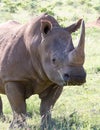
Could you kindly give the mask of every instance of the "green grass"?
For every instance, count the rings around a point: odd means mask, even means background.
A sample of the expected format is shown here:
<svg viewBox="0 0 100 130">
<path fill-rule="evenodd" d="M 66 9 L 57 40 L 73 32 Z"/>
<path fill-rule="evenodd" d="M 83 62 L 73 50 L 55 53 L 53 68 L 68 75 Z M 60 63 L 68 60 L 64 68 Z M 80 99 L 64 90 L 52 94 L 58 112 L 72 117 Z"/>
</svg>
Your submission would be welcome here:
<svg viewBox="0 0 100 130">
<path fill-rule="evenodd" d="M 52 130 L 100 130 L 100 28 L 87 28 L 86 31 L 86 40 L 85 51 L 86 55 L 85 64 L 84 66 L 86 70 L 87 74 L 87 83 L 82 86 L 65 86 L 62 94 L 55 105 L 54 109 L 52 111 L 52 116 L 55 123 L 54 128 L 53 126 Z M 80 17 L 84 17 L 85 21 L 92 21 L 96 19 L 99 15 L 99 0 L 94 1 L 92 0 L 76 0 L 76 3 L 72 0 L 62 0 L 60 3 L 58 0 L 54 0 L 51 5 L 49 0 L 45 1 L 44 0 L 45 5 L 44 7 L 42 2 L 38 3 L 37 2 L 37 7 L 33 13 L 35 15 L 45 11 L 49 12 L 55 16 L 58 20 L 60 24 L 64 26 L 75 21 Z M 32 95 L 27 101 L 27 109 L 30 114 L 31 112 L 32 118 L 28 119 L 28 124 L 30 125 L 31 129 L 32 130 L 39 130 L 40 123 L 40 119 L 39 108 L 40 101 L 37 95 Z M 5 20 L 12 19 L 16 19 L 19 21 L 24 22 L 31 17 L 30 13 L 26 9 L 26 11 L 20 9 L 20 11 L 15 14 L 4 12 L 0 14 L 1 20 L 0 18 L 0 22 L 7 21 Z M 6 121 L 4 123 L 1 119 L 0 122 L 0 129 L 2 130 L 6 130 L 8 127 L 12 118 L 12 114 L 10 106 L 6 96 L 2 95 L 3 102 L 4 106 L 4 113 L 6 117 Z M 74 43 L 76 44 L 78 40 L 79 35 L 79 31 L 74 34 L 73 35 Z M 26 19 L 26 15 L 27 13 L 27 17 Z M 37 14 L 36 12 L 37 9 Z"/>
</svg>

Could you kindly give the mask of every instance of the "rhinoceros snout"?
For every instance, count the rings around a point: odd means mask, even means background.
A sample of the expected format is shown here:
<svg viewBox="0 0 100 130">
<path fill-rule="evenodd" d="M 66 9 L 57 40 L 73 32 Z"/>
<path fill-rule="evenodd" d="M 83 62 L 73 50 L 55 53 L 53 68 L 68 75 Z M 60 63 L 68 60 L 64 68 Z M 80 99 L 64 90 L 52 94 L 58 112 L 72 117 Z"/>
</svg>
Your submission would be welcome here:
<svg viewBox="0 0 100 130">
<path fill-rule="evenodd" d="M 74 75 L 70 76 L 70 81 L 69 79 L 68 85 L 81 85 L 86 82 L 86 74 L 84 72 L 84 75 L 76 75 L 72 76 Z"/>
<path fill-rule="evenodd" d="M 67 73 L 66 72 L 63 76 L 64 81 L 66 84 L 67 85 L 81 85 L 86 82 L 86 73 L 85 73 L 81 75 L 71 75 Z"/>
</svg>

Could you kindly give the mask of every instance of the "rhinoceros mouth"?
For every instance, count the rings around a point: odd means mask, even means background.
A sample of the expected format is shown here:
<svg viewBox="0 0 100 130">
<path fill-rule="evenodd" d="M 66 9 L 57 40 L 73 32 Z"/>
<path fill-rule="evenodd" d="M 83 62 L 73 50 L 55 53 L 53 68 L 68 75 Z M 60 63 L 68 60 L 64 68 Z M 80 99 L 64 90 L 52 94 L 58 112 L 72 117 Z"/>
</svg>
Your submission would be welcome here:
<svg viewBox="0 0 100 130">
<path fill-rule="evenodd" d="M 67 85 L 81 85 L 85 83 L 86 81 L 86 79 L 81 77 L 73 77 L 75 78 L 71 78 L 67 83 Z"/>
<path fill-rule="evenodd" d="M 60 83 L 64 85 L 62 86 L 75 85 L 81 85 L 85 83 L 86 81 L 86 73 L 85 73 L 82 75 L 71 75 L 65 74 L 62 76 L 60 72 L 59 70 L 59 73 L 61 78 L 61 82 Z"/>
<path fill-rule="evenodd" d="M 76 81 L 72 80 L 74 81 L 63 82 L 63 86 L 74 86 L 78 85 L 79 86 L 85 83 L 86 81 L 86 80 L 79 82 L 80 81 Z M 61 86 L 62 86 L 62 85 L 61 84 Z"/>
<path fill-rule="evenodd" d="M 66 84 L 71 85 L 75 85 L 73 86 L 77 85 L 81 85 L 85 83 L 86 81 L 85 80 L 80 82 L 76 81 L 70 81 Z"/>
<path fill-rule="evenodd" d="M 81 85 L 85 83 L 86 81 L 86 76 L 70 76 L 69 80 L 68 80 L 64 82 L 64 86 L 68 86 L 72 85 L 76 86 L 74 85 Z"/>
</svg>

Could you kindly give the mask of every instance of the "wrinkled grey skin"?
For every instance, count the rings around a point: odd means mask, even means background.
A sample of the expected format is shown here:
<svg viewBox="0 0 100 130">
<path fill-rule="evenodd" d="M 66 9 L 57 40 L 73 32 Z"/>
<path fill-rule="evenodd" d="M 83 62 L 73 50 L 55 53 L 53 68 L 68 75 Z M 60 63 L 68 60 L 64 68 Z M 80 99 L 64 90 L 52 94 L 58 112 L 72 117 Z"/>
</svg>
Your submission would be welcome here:
<svg viewBox="0 0 100 130">
<path fill-rule="evenodd" d="M 13 120 L 10 126 L 10 129 L 21 128 L 27 128 L 26 117 L 26 102 L 25 100 L 34 94 L 38 94 L 41 100 L 40 108 L 41 120 L 41 129 L 45 129 L 47 123 L 50 124 L 51 117 L 50 110 L 52 108 L 59 97 L 63 89 L 63 86 L 68 85 L 80 85 L 85 83 L 86 78 L 86 74 L 83 67 L 84 61 L 84 50 L 85 30 L 84 21 L 80 20 L 76 23 L 69 26 L 65 28 L 62 28 L 55 19 L 51 16 L 46 14 L 42 14 L 42 15 L 34 19 L 23 25 L 20 24 L 15 21 L 9 21 L 5 23 L 0 25 L 0 93 L 6 94 L 10 103 L 13 113 Z M 82 23 L 82 29 L 78 46 L 74 48 L 72 40 L 71 33 L 75 31 L 79 28 Z"/>
</svg>

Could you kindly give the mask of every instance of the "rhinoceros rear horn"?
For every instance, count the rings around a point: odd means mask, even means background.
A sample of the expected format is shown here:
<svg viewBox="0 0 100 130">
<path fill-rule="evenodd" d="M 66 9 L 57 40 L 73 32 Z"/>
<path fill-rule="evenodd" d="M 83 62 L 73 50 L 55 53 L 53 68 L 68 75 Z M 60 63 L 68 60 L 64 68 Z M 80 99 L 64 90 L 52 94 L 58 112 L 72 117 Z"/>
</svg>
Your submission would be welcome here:
<svg viewBox="0 0 100 130">
<path fill-rule="evenodd" d="M 50 21 L 46 20 L 41 20 L 41 28 L 40 29 L 42 34 L 44 35 L 48 34 L 51 29 L 52 29 L 52 25 Z"/>
</svg>

